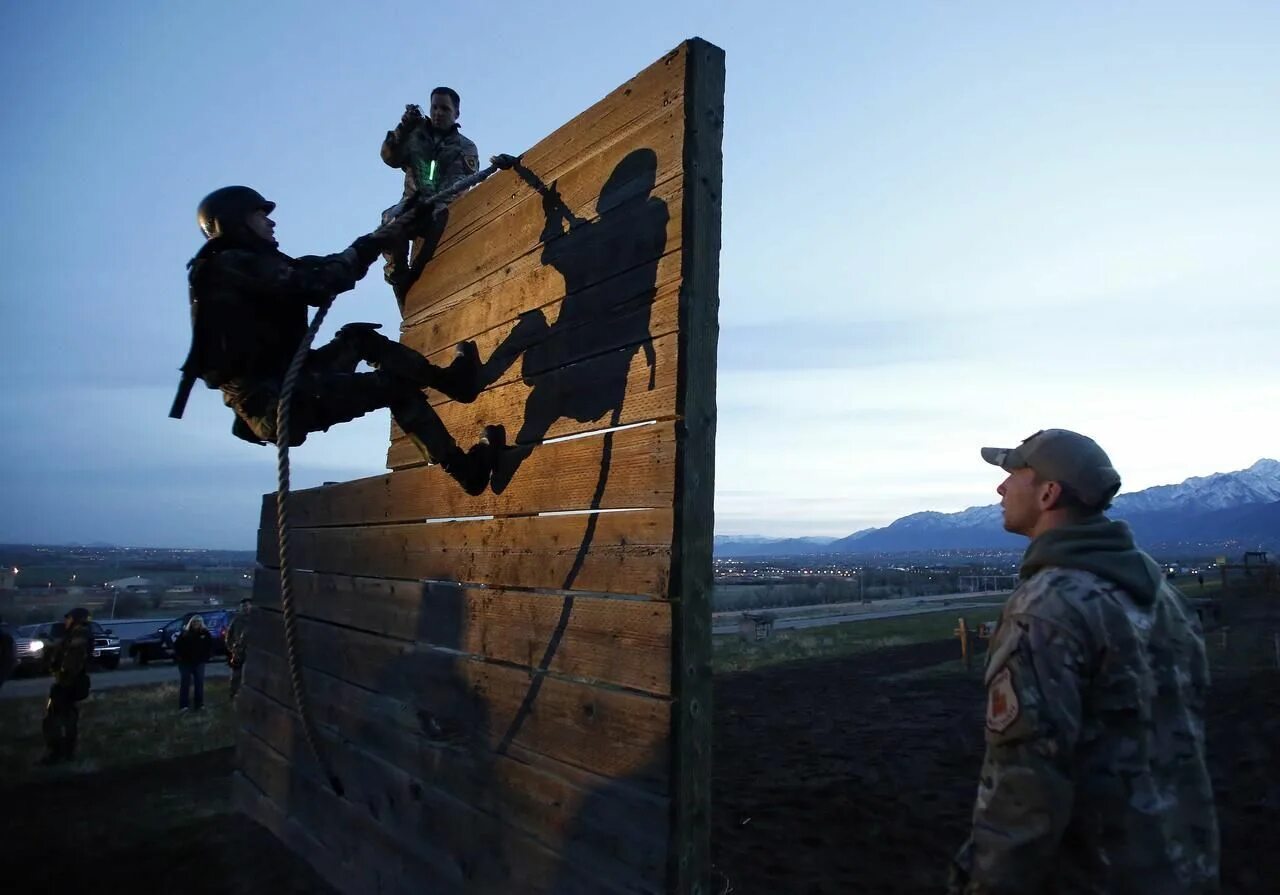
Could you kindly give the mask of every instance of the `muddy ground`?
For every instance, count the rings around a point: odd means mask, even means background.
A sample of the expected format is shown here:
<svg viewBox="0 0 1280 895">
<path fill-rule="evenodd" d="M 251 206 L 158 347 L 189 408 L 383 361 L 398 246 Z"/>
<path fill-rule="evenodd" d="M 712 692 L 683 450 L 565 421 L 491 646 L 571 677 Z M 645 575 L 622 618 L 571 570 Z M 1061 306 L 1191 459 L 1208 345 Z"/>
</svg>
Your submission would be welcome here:
<svg viewBox="0 0 1280 895">
<path fill-rule="evenodd" d="M 955 642 L 889 648 L 870 654 L 725 676 L 716 680 L 713 860 L 738 895 L 809 895 L 813 893 L 939 893 L 950 856 L 965 836 L 981 757 L 983 696 L 977 673 L 914 673 L 955 657 Z M 261 828 L 229 812 L 231 749 L 148 765 L 32 783 L 0 791 L 4 890 L 29 893 L 131 890 L 285 895 L 331 890 Z M 1272 894 L 1280 877 L 1280 671 L 1218 669 L 1208 724 L 1211 760 L 1222 826 L 1224 892 Z"/>
<path fill-rule="evenodd" d="M 738 895 L 809 895 L 813 893 L 938 894 L 944 887 L 950 857 L 966 836 L 983 750 L 984 697 L 978 673 L 901 676 L 901 672 L 955 656 L 955 643 L 899 647 L 845 659 L 741 673 L 716 680 L 713 860 Z M 1237 895 L 1280 892 L 1280 671 L 1268 670 L 1216 667 L 1207 726 L 1211 771 L 1217 796 L 1222 843 L 1223 892 Z M 1267 613 L 1238 623 L 1280 629 L 1280 615 Z"/>
</svg>

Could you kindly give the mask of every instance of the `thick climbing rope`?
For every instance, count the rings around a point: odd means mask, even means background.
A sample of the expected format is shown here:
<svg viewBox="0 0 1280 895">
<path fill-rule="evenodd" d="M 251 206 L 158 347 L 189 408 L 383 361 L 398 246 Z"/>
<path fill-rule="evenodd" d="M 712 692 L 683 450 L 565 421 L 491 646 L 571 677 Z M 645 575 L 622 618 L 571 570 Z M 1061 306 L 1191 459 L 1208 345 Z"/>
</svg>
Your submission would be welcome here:
<svg viewBox="0 0 1280 895">
<path fill-rule="evenodd" d="M 332 303 L 332 298 L 319 307 L 296 351 L 284 378 L 277 406 L 277 453 L 278 459 L 277 526 L 280 572 L 280 588 L 286 650 L 293 695 L 305 738 L 317 763 L 336 794 L 340 797 L 344 794 L 343 785 L 324 757 L 307 699 L 298 647 L 296 612 L 293 601 L 292 568 L 290 557 L 288 500 L 290 484 L 289 448 L 290 444 L 289 420 L 293 391 L 316 335 Z M 491 165 L 420 201 L 424 205 L 442 205 L 491 175 L 499 168 Z"/>
<path fill-rule="evenodd" d="M 309 708 L 298 650 L 295 607 L 293 603 L 292 568 L 290 557 L 288 500 L 290 483 L 289 447 L 290 443 L 289 420 L 293 391 L 313 341 L 331 305 L 331 300 L 319 307 L 286 372 L 277 406 L 277 453 L 278 457 L 277 526 L 280 572 L 280 585 L 286 650 L 294 699 L 305 737 L 315 759 L 336 794 L 341 797 L 344 791 L 341 781 L 332 771 L 319 747 L 319 740 Z"/>
</svg>

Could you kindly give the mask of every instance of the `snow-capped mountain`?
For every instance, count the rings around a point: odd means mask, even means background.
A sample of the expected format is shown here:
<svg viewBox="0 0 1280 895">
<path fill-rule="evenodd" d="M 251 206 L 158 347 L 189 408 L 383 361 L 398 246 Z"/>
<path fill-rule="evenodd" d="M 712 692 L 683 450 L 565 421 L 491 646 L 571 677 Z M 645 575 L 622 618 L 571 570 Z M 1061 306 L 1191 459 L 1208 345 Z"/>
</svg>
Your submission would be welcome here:
<svg viewBox="0 0 1280 895">
<path fill-rule="evenodd" d="M 1175 509 L 1217 510 L 1255 503 L 1268 503 L 1280 500 L 1280 461 L 1272 459 L 1261 459 L 1247 469 L 1226 473 L 1217 473 L 1206 476 L 1189 478 L 1180 484 L 1157 486 L 1130 494 L 1121 494 L 1115 499 L 1114 506 L 1116 514 L 1161 511 Z"/>
<path fill-rule="evenodd" d="M 1280 461 L 1263 458 L 1245 470 L 1189 478 L 1180 484 L 1159 486 L 1117 496 L 1108 515 L 1128 521 L 1143 545 L 1201 545 L 1206 549 L 1225 549 L 1233 545 L 1280 547 Z M 814 552 L 843 553 L 953 549 L 1021 549 L 1026 540 L 1003 531 L 999 504 L 969 508 L 958 513 L 922 512 L 905 516 L 882 528 L 868 529 L 824 545 L 805 544 L 799 539 L 779 540 L 757 539 L 742 551 L 717 539 L 717 555 L 735 556 Z"/>
</svg>

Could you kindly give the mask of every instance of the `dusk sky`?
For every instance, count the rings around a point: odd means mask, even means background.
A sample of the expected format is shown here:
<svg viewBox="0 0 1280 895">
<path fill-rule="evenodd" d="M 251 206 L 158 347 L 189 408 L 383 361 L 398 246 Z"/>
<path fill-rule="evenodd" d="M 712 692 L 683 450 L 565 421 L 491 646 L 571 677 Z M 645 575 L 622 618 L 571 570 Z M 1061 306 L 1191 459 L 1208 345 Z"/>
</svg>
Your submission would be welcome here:
<svg viewBox="0 0 1280 895">
<path fill-rule="evenodd" d="M 13 2 L 0 13 L 0 88 L 6 120 L 0 162 L 0 316 L 6 346 L 1 370 L 0 541 L 252 548 L 262 493 L 275 490 L 275 451 L 235 440 L 219 395 L 198 385 L 181 423 L 166 416 L 190 337 L 184 265 L 202 243 L 194 213 L 201 196 L 226 183 L 249 183 L 274 201 L 281 249 L 295 255 L 341 251 L 399 197 L 402 175 L 379 160 L 379 143 L 410 101 L 426 106 L 431 86 L 448 83 L 463 95 L 461 125 L 483 154 L 523 151 L 688 37 L 701 36 L 727 51 L 716 528 L 721 534 L 842 535 L 924 509 L 951 511 L 993 502 L 1000 474 L 978 458 L 980 445 L 1012 445 L 1041 427 L 1068 427 L 1091 434 L 1110 452 L 1130 491 L 1280 456 L 1280 176 L 1280 3 L 1203 4 L 698 3 L 638 4 Z M 295 488 L 383 472 L 390 416 L 384 411 L 313 437 L 293 454 Z M 374 320 L 397 332 L 397 306 L 377 267 L 335 306 L 320 341 L 348 320 Z"/>
</svg>

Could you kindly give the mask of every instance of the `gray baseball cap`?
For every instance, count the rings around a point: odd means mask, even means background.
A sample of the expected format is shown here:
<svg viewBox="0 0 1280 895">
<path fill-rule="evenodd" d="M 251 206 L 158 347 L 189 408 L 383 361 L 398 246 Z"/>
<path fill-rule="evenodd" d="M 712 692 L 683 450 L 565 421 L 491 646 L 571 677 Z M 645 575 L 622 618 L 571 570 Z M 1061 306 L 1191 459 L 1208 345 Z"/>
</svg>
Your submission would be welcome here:
<svg viewBox="0 0 1280 895">
<path fill-rule="evenodd" d="M 984 447 L 980 450 L 984 460 L 1009 472 L 1023 468 L 1031 468 L 1044 480 L 1060 482 L 1070 487 L 1087 505 L 1100 507 L 1107 504 L 1120 488 L 1121 478 L 1108 456 L 1094 440 L 1078 433 L 1063 429 L 1047 429 L 1034 433 L 1015 448 Z"/>
</svg>

